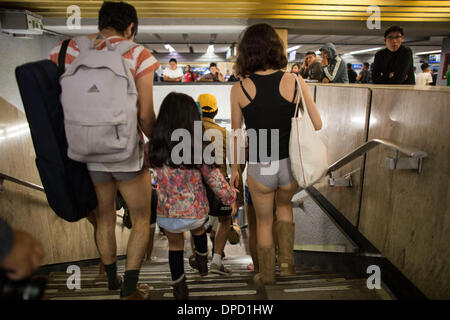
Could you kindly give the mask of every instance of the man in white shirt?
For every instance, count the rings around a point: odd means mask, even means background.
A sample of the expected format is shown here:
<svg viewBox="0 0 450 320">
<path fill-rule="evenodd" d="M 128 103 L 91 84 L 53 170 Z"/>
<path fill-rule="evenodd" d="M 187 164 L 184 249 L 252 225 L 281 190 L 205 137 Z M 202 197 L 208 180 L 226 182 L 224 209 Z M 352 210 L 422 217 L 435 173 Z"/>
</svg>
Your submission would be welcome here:
<svg viewBox="0 0 450 320">
<path fill-rule="evenodd" d="M 431 85 L 431 84 L 433 81 L 432 76 L 430 70 L 429 64 L 427 63 L 423 63 L 421 66 L 421 68 L 423 72 L 417 75 L 416 78 L 416 85 L 418 86 L 422 86 Z"/>
<path fill-rule="evenodd" d="M 177 60 L 173 58 L 172 57 L 169 61 L 169 67 L 164 70 L 164 75 L 163 77 L 164 81 L 175 82 L 181 82 L 183 77 L 183 72 L 181 68 L 177 67 Z"/>
</svg>

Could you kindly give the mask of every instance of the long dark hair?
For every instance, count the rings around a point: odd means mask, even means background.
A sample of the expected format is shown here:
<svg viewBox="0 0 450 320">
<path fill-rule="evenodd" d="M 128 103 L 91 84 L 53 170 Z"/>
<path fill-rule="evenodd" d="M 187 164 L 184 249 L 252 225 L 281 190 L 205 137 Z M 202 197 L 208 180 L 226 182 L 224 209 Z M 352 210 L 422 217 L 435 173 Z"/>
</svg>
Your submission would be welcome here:
<svg viewBox="0 0 450 320">
<path fill-rule="evenodd" d="M 257 71 L 271 69 L 281 69 L 285 68 L 288 62 L 284 46 L 280 38 L 273 27 L 267 24 L 263 23 L 253 25 L 247 28 L 240 41 L 237 48 L 238 53 L 237 55 L 235 69 L 238 76 L 242 77 L 246 77 Z"/>
<path fill-rule="evenodd" d="M 194 168 L 198 168 L 201 164 L 194 164 L 194 147 L 196 143 L 202 146 L 202 165 L 203 163 L 203 151 L 208 144 L 202 140 L 204 130 L 203 125 L 201 135 L 197 136 L 194 135 L 194 121 L 199 121 L 201 124 L 201 116 L 196 103 L 191 97 L 182 93 L 172 92 L 167 95 L 163 101 L 154 127 L 151 133 L 149 145 L 149 161 L 151 166 L 160 168 L 165 165 L 175 168 L 184 168 L 189 169 Z M 185 129 L 190 133 L 191 141 L 191 163 L 187 163 L 177 164 L 173 163 L 171 156 L 172 150 L 180 141 L 171 141 L 172 133 L 177 129 Z"/>
</svg>

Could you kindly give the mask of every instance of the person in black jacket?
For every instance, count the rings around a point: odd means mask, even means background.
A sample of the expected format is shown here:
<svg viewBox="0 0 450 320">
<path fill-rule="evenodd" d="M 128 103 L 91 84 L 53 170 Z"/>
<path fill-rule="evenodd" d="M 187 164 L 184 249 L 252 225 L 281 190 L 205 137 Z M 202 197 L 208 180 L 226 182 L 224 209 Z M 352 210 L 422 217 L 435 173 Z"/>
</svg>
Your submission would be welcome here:
<svg viewBox="0 0 450 320">
<path fill-rule="evenodd" d="M 347 63 L 347 71 L 348 75 L 349 83 L 354 83 L 356 82 L 357 74 L 352 68 L 352 64 L 351 63 Z"/>
<path fill-rule="evenodd" d="M 392 26 L 386 30 L 384 35 L 385 39 L 386 48 L 377 52 L 375 56 L 374 65 L 374 69 L 372 75 L 373 83 L 378 84 L 415 84 L 415 80 L 413 68 L 413 55 L 411 49 L 402 45 L 404 38 L 404 33 L 402 28 L 398 26 Z"/>
</svg>

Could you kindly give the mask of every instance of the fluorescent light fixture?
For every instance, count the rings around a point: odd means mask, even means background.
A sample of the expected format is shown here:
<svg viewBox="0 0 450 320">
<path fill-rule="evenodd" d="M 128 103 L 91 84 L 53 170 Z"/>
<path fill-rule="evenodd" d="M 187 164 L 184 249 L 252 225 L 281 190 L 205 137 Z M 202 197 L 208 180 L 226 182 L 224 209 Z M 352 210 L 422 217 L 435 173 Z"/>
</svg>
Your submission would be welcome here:
<svg viewBox="0 0 450 320">
<path fill-rule="evenodd" d="M 292 51 L 298 50 L 301 46 L 302 45 L 296 45 L 296 46 L 289 48 L 286 50 L 288 53 Z"/>
<path fill-rule="evenodd" d="M 212 44 L 208 46 L 206 53 L 210 54 L 214 53 L 214 45 Z"/>
<path fill-rule="evenodd" d="M 373 48 L 361 50 L 350 52 L 348 54 L 352 55 L 364 53 L 368 52 L 375 51 L 382 49 L 382 47 L 376 47 L 378 48 Z"/>
<path fill-rule="evenodd" d="M 433 54 L 441 53 L 443 51 L 439 50 L 434 50 L 436 51 L 419 52 L 414 54 L 416 55 L 420 55 Z"/>
<path fill-rule="evenodd" d="M 319 50 L 315 51 L 316 56 L 317 55 L 320 55 L 321 54 L 320 50 Z"/>
<path fill-rule="evenodd" d="M 167 50 L 171 53 L 176 52 L 176 50 L 169 44 L 165 44 L 164 46 L 166 50 Z"/>
<path fill-rule="evenodd" d="M 143 25 L 139 25 L 139 34 L 153 33 L 164 34 L 189 33 L 206 34 L 216 33 L 223 34 L 233 34 L 242 32 L 248 26 L 244 25 L 236 25 L 232 26 L 228 25 Z M 74 29 L 72 30 L 67 27 L 64 19 L 64 25 L 46 25 L 45 29 L 65 34 L 89 34 L 98 32 L 98 25 L 82 25 L 80 29 Z"/>
</svg>

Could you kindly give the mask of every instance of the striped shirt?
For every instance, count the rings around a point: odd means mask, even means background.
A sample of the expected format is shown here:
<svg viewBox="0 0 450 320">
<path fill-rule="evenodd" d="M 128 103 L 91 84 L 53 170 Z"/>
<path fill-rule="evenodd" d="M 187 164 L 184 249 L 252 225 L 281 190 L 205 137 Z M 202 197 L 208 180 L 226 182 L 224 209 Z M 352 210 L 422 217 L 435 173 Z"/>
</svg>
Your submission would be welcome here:
<svg viewBox="0 0 450 320">
<path fill-rule="evenodd" d="M 129 68 L 135 80 L 135 81 L 141 77 L 159 68 L 160 65 L 154 56 L 146 48 L 141 45 L 137 45 L 123 55 L 126 64 Z M 65 65 L 66 67 L 72 63 L 80 53 L 80 51 L 74 40 L 71 40 L 68 46 L 65 61 Z M 60 42 L 56 47 L 51 50 L 49 57 L 50 60 L 57 64 L 58 64 L 58 57 L 62 42 Z M 125 40 L 125 38 L 118 36 L 107 37 L 112 45 Z M 107 50 L 106 43 L 102 40 L 96 47 L 97 50 Z"/>
</svg>

